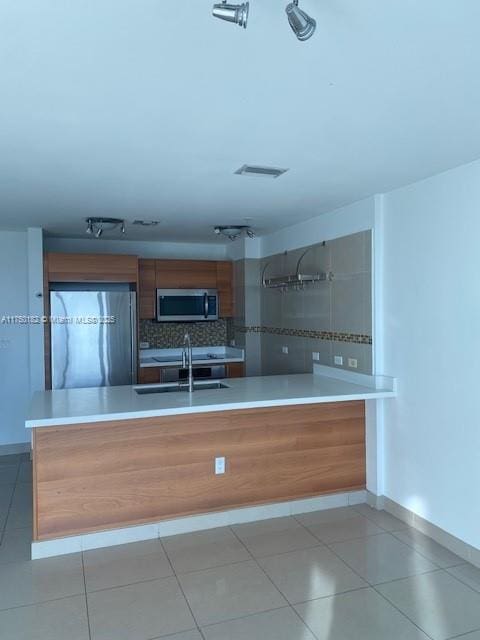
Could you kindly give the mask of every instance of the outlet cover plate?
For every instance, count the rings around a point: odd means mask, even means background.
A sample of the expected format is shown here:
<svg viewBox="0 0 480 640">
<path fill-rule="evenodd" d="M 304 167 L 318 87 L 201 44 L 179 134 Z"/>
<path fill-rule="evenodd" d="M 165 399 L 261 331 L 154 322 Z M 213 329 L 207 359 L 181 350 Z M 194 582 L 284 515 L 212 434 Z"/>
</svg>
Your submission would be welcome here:
<svg viewBox="0 0 480 640">
<path fill-rule="evenodd" d="M 216 457 L 215 460 L 215 474 L 217 475 L 224 474 L 225 472 L 226 466 L 225 457 Z"/>
</svg>

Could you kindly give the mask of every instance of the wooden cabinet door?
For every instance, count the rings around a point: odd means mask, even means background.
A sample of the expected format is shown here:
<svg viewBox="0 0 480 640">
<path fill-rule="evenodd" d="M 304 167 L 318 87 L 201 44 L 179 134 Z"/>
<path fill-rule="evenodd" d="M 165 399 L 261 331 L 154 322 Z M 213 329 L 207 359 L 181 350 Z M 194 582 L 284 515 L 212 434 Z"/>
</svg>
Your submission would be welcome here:
<svg viewBox="0 0 480 640">
<path fill-rule="evenodd" d="M 220 261 L 216 263 L 217 265 L 217 287 L 219 294 L 219 317 L 224 318 L 233 317 L 234 313 L 233 280 L 233 263 L 226 261 Z"/>
<path fill-rule="evenodd" d="M 202 288 L 213 289 L 217 288 L 217 263 L 213 261 L 167 260 L 156 260 L 156 288 L 163 288 L 172 289 L 181 288 L 189 289 Z"/>
<path fill-rule="evenodd" d="M 139 266 L 139 319 L 155 319 L 156 299 L 156 268 L 154 259 L 140 259 L 138 264 Z"/>
<path fill-rule="evenodd" d="M 161 383 L 161 367 L 139 367 L 138 380 L 139 384 Z"/>
<path fill-rule="evenodd" d="M 47 256 L 48 282 L 122 282 L 137 283 L 138 277 L 138 261 L 137 256 L 112 254 L 87 254 L 59 253 L 49 252 Z"/>
<path fill-rule="evenodd" d="M 233 363 L 227 363 L 226 368 L 226 374 L 227 378 L 231 378 L 244 377 L 245 375 L 245 367 L 243 362 L 237 362 Z"/>
</svg>

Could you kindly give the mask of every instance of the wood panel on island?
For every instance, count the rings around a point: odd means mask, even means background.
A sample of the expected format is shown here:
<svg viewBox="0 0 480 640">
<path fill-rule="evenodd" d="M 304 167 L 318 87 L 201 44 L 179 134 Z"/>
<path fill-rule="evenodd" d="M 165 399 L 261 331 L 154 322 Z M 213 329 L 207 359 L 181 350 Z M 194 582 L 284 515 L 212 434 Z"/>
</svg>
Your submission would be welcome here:
<svg viewBox="0 0 480 640">
<path fill-rule="evenodd" d="M 33 429 L 34 493 L 34 540 L 39 541 L 163 520 L 189 515 L 363 489 L 366 481 L 365 428 L 365 409 L 363 401 L 344 402 L 249 409 L 50 427 Z M 219 454 L 226 458 L 226 474 L 214 475 L 214 460 Z"/>
</svg>

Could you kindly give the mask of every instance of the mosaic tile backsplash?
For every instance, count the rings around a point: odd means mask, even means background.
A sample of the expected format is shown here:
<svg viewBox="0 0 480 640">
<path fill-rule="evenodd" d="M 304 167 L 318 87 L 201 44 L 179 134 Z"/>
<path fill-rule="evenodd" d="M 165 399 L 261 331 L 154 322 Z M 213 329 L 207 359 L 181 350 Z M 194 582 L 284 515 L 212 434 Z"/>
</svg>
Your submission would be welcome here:
<svg viewBox="0 0 480 640">
<path fill-rule="evenodd" d="M 372 338 L 370 335 L 347 333 L 308 329 L 298 329 L 263 326 L 236 326 L 234 331 L 242 333 L 267 333 L 286 336 L 294 336 L 304 338 L 312 338 L 320 340 L 364 344 L 372 344 Z"/>
<path fill-rule="evenodd" d="M 160 323 L 150 320 L 140 320 L 139 333 L 141 342 L 148 342 L 151 348 L 175 348 L 183 345 L 185 332 L 189 333 L 192 345 L 197 347 L 204 346 L 224 346 L 228 345 L 230 336 L 233 336 L 233 330 L 232 321 L 222 319 L 217 321 L 213 321 L 192 323 Z"/>
</svg>

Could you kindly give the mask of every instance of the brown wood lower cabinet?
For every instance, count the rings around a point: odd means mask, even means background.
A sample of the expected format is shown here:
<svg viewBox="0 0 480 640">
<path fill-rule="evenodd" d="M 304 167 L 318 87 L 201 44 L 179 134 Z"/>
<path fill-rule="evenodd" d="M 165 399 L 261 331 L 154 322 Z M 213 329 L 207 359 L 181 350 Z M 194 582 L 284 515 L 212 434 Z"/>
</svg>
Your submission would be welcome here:
<svg viewBox="0 0 480 640">
<path fill-rule="evenodd" d="M 162 369 L 159 367 L 140 367 L 138 371 L 138 384 L 160 383 L 162 380 Z"/>
<path fill-rule="evenodd" d="M 236 362 L 234 363 L 228 363 L 226 366 L 226 377 L 230 378 L 245 377 L 245 366 L 243 362 Z"/>
<path fill-rule="evenodd" d="M 185 515 L 365 488 L 365 436 L 364 401 L 357 401 L 216 412 L 34 429 L 34 540 L 40 540 L 161 520 Z M 226 456 L 226 474 L 214 475 L 214 456 Z"/>
</svg>

